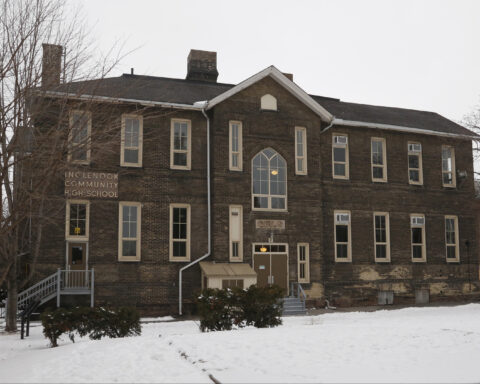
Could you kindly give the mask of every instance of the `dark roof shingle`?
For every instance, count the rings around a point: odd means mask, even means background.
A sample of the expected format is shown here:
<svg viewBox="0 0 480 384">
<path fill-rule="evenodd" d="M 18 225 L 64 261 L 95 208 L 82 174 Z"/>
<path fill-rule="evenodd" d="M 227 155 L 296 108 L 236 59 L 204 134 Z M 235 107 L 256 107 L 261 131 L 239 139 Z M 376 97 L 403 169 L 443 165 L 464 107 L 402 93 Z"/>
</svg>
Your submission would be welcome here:
<svg viewBox="0 0 480 384">
<path fill-rule="evenodd" d="M 236 86 L 231 84 L 217 83 L 158 77 L 125 74 L 119 77 L 69 83 L 58 86 L 55 91 L 87 95 L 104 96 L 109 97 L 193 105 L 195 102 L 209 100 Z M 441 133 L 476 136 L 474 133 L 434 112 L 344 102 L 338 99 L 313 95 L 311 97 L 324 108 L 337 118 L 345 120 L 382 124 L 387 124 L 433 131 Z"/>
</svg>

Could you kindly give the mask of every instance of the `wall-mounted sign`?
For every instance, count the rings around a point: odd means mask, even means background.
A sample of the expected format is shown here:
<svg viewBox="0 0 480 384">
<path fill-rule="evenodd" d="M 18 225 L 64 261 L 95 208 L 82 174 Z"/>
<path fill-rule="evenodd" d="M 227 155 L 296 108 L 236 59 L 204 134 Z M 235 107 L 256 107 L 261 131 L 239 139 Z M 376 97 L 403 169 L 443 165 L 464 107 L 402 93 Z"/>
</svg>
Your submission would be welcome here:
<svg viewBox="0 0 480 384">
<path fill-rule="evenodd" d="M 111 199 L 118 198 L 118 174 L 116 173 L 95 172 L 73 171 L 65 171 L 65 196 L 68 198 L 104 198 Z"/>
<path fill-rule="evenodd" d="M 285 221 L 283 220 L 271 220 L 257 219 L 256 222 L 256 229 L 264 229 L 277 230 L 281 230 L 285 229 Z"/>
</svg>

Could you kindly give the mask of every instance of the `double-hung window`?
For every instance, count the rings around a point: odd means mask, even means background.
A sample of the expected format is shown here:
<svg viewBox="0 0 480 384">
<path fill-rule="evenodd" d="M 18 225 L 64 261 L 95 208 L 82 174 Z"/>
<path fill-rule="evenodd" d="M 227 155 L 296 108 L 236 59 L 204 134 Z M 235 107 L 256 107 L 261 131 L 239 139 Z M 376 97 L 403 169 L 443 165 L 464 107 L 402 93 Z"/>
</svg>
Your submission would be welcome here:
<svg viewBox="0 0 480 384">
<path fill-rule="evenodd" d="M 190 205 L 186 204 L 170 204 L 170 261 L 190 261 Z"/>
<path fill-rule="evenodd" d="M 238 121 L 230 121 L 229 124 L 229 169 L 235 171 L 242 171 L 243 167 L 242 150 L 242 123 Z"/>
<path fill-rule="evenodd" d="M 446 253 L 446 262 L 460 262 L 459 253 L 459 241 L 458 220 L 457 216 L 453 216 L 449 215 L 450 216 L 445 216 L 445 231 Z"/>
<path fill-rule="evenodd" d="M 67 200 L 66 209 L 66 240 L 88 240 L 89 234 L 89 211 L 90 205 L 88 201 L 78 200 Z"/>
<path fill-rule="evenodd" d="M 121 146 L 121 166 L 138 167 L 142 167 L 143 131 L 143 117 L 136 115 L 125 115 L 122 115 Z"/>
<path fill-rule="evenodd" d="M 170 163 L 172 169 L 178 169 L 191 170 L 191 120 L 173 119 L 171 121 L 171 154 Z"/>
<path fill-rule="evenodd" d="M 119 261 L 140 261 L 141 257 L 141 203 L 137 202 L 119 202 L 119 238 L 118 257 Z"/>
<path fill-rule="evenodd" d="M 229 231 L 230 245 L 229 247 L 230 261 L 234 262 L 243 260 L 243 207 L 239 205 L 231 205 L 229 208 Z"/>
<path fill-rule="evenodd" d="M 456 187 L 455 162 L 455 155 L 454 148 L 450 146 L 442 146 L 442 182 L 444 187 Z"/>
<path fill-rule="evenodd" d="M 422 185 L 423 183 L 422 156 L 422 147 L 421 143 L 413 142 L 408 142 L 408 175 L 410 184 Z"/>
<path fill-rule="evenodd" d="M 335 262 L 351 262 L 352 258 L 351 251 L 351 216 L 350 211 L 334 211 L 334 230 Z"/>
<path fill-rule="evenodd" d="M 309 258 L 309 243 L 297 243 L 297 250 L 298 282 L 301 283 L 310 283 Z"/>
<path fill-rule="evenodd" d="M 69 137 L 68 160 L 75 163 L 83 164 L 87 164 L 90 162 L 91 146 L 91 113 L 87 111 L 75 110 L 70 112 Z"/>
<path fill-rule="evenodd" d="M 389 214 L 385 212 L 375 212 L 373 216 L 374 218 L 374 235 L 375 257 L 375 262 L 390 262 L 390 245 L 389 222 Z"/>
<path fill-rule="evenodd" d="M 333 178 L 340 179 L 349 179 L 349 162 L 348 139 L 347 135 L 333 134 L 332 139 L 332 172 Z"/>
<path fill-rule="evenodd" d="M 425 226 L 425 216 L 422 214 L 410 214 L 411 228 L 411 238 L 412 260 L 414 262 L 426 262 L 426 249 Z"/>
<path fill-rule="evenodd" d="M 306 128 L 300 127 L 295 127 L 295 155 L 296 163 L 295 162 L 296 169 L 295 167 L 296 174 L 303 175 L 307 175 L 307 137 Z"/>
<path fill-rule="evenodd" d="M 381 138 L 371 138 L 371 157 L 372 177 L 372 181 L 377 182 L 387 182 L 387 165 L 386 152 L 386 143 L 385 139 Z"/>
</svg>

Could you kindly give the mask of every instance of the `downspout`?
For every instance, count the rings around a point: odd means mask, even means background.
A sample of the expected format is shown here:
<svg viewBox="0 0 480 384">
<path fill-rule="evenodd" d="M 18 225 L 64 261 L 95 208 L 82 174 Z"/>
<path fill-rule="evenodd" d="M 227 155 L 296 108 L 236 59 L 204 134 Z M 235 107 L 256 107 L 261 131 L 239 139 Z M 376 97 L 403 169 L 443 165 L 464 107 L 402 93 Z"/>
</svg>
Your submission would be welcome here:
<svg viewBox="0 0 480 384">
<path fill-rule="evenodd" d="M 334 125 L 335 121 L 335 117 L 333 115 L 330 123 L 325 129 L 320 132 L 320 134 L 321 134 L 327 131 L 328 130 Z"/>
<path fill-rule="evenodd" d="M 205 111 L 208 104 L 208 102 L 206 102 L 201 110 L 206 119 L 207 123 L 207 189 L 207 226 L 208 248 L 207 253 L 183 267 L 179 271 L 179 315 L 182 315 L 182 275 L 183 271 L 187 269 L 208 257 L 211 253 L 211 191 L 210 168 L 210 120 L 208 116 Z"/>
</svg>

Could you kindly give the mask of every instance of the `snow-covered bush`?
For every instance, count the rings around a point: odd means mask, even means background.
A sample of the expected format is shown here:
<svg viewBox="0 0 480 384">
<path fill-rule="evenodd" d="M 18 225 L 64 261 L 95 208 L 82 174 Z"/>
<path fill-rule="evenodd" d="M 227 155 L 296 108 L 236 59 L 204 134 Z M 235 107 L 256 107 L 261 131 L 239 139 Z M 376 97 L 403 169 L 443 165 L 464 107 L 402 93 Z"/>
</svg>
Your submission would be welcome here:
<svg viewBox="0 0 480 384">
<path fill-rule="evenodd" d="M 239 297 L 241 290 L 239 289 L 221 289 L 223 290 L 207 288 L 202 293 L 197 300 L 197 310 L 201 318 L 200 325 L 200 329 L 202 332 L 209 331 L 214 331 L 231 330 L 235 326 L 242 326 L 242 322 L 243 318 L 241 309 L 239 307 Z"/>
<path fill-rule="evenodd" d="M 282 315 L 283 303 L 282 299 L 284 295 L 283 289 L 276 285 L 264 287 L 259 287 L 252 285 L 245 291 L 243 293 L 240 300 L 244 319 L 247 325 L 253 325 L 258 328 L 274 327 L 282 324 L 281 315 Z"/>
<path fill-rule="evenodd" d="M 215 331 L 230 330 L 235 327 L 242 327 L 248 325 L 252 325 L 258 328 L 273 327 L 277 326 L 281 324 L 282 304 L 283 290 L 277 286 L 262 287 L 250 286 L 246 291 L 238 288 L 228 289 L 205 289 L 197 300 L 197 310 L 201 318 L 200 325 L 201 332 L 210 331 Z"/>
<path fill-rule="evenodd" d="M 98 307 L 94 308 L 84 307 L 77 307 L 75 308 L 59 308 L 53 311 L 48 310 L 42 313 L 41 318 L 44 336 L 49 339 L 52 347 L 57 347 L 58 338 L 66 332 L 73 343 L 76 332 L 81 337 L 89 335 L 90 339 L 98 340 L 104 337 L 114 338 L 141 335 L 140 317 L 135 308 L 108 308 Z"/>
</svg>

